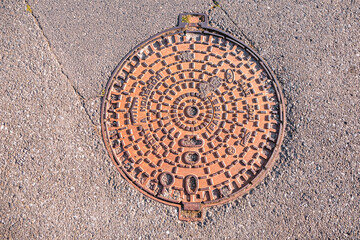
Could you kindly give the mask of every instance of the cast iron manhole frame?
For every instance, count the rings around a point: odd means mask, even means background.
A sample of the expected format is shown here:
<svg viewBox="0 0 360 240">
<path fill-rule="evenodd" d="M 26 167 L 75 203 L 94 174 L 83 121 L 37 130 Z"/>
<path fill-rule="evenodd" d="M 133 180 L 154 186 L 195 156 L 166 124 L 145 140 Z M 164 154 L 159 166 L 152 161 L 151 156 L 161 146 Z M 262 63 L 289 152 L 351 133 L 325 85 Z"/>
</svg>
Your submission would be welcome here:
<svg viewBox="0 0 360 240">
<path fill-rule="evenodd" d="M 285 111 L 285 103 L 279 83 L 269 67 L 263 59 L 249 47 L 241 41 L 233 36 L 219 29 L 214 28 L 208 25 L 208 18 L 206 14 L 198 13 L 181 13 L 178 18 L 178 24 L 175 28 L 168 29 L 157 34 L 139 44 L 126 55 L 117 66 L 107 84 L 101 107 L 101 130 L 105 146 L 114 164 L 123 177 L 142 193 L 155 200 L 168 205 L 179 207 L 179 219 L 186 221 L 198 221 L 202 220 L 204 216 L 203 209 L 209 207 L 231 201 L 243 195 L 253 188 L 260 182 L 261 182 L 273 166 L 279 154 L 284 135 L 286 122 Z M 191 202 L 191 198 L 187 203 L 181 201 L 175 203 L 168 200 L 160 195 L 151 194 L 142 187 L 137 180 L 127 174 L 120 162 L 115 155 L 111 146 L 111 137 L 106 125 L 110 121 L 107 115 L 108 111 L 108 101 L 111 96 L 111 90 L 115 81 L 124 65 L 134 53 L 148 44 L 152 41 L 162 36 L 167 36 L 167 33 L 177 34 L 182 32 L 185 33 L 203 34 L 207 34 L 218 37 L 234 43 L 239 46 L 259 63 L 275 92 L 278 107 L 277 111 L 278 115 L 277 123 L 278 127 L 277 135 L 276 139 L 271 139 L 274 143 L 271 149 L 271 156 L 261 168 L 259 172 L 242 188 L 231 195 L 219 198 L 219 200 L 205 203 Z M 199 87 L 198 96 L 206 99 L 208 94 L 219 86 L 221 79 L 213 78 L 209 80 L 209 84 Z M 199 179 L 194 175 L 189 174 L 184 180 L 184 184 L 185 190 L 191 192 L 199 189 Z M 163 171 L 158 174 L 158 184 L 162 185 L 162 189 L 157 190 L 160 192 L 171 186 L 175 180 L 170 178 L 170 182 L 166 182 L 166 177 L 172 175 L 170 172 Z M 198 159 L 189 151 L 183 161 L 191 167 L 198 163 Z M 190 118 L 197 117 L 199 110 L 194 108 L 190 109 L 188 107 L 184 114 Z M 230 157 L 236 150 L 233 146 L 229 146 L 225 151 Z M 195 184 L 196 189 L 191 189 L 191 184 Z M 235 74 L 227 71 L 225 77 L 229 74 Z M 185 58 L 192 56 L 182 56 Z M 192 157 L 187 157 L 190 153 Z M 188 186 L 186 185 L 187 180 Z"/>
</svg>

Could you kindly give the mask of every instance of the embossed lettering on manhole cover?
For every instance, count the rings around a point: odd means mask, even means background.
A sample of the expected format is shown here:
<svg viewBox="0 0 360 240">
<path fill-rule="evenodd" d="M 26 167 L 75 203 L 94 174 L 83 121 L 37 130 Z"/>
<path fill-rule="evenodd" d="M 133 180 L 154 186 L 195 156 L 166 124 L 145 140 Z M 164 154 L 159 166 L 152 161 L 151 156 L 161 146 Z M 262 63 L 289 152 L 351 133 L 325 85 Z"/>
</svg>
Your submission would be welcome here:
<svg viewBox="0 0 360 240">
<path fill-rule="evenodd" d="M 102 107 L 101 117 L 103 138 L 109 154 L 120 173 L 141 192 L 156 200 L 179 208 L 179 219 L 192 221 L 203 219 L 203 208 L 226 202 L 242 195 L 255 186 L 272 166 L 279 151 L 284 132 L 285 118 L 283 98 L 277 81 L 264 61 L 251 49 L 235 38 L 219 30 L 208 26 L 207 16 L 203 14 L 180 14 L 178 26 L 158 34 L 142 43 L 129 53 L 119 65 L 108 83 Z"/>
</svg>

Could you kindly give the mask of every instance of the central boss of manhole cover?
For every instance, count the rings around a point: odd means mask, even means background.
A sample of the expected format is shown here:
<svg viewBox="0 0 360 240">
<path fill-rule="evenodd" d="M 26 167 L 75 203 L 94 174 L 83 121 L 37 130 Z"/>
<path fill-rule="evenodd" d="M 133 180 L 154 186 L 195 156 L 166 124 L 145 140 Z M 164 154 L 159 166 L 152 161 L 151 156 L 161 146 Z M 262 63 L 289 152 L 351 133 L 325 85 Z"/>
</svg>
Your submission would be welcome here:
<svg viewBox="0 0 360 240">
<path fill-rule="evenodd" d="M 195 221 L 203 218 L 203 208 L 227 202 L 244 194 L 261 181 L 272 166 L 279 151 L 284 132 L 285 122 L 284 102 L 279 85 L 266 63 L 251 49 L 240 41 L 226 33 L 208 26 L 207 14 L 180 14 L 178 26 L 158 34 L 142 43 L 129 53 L 118 66 L 107 85 L 101 115 L 103 139 L 110 156 L 122 176 L 144 194 L 160 202 L 179 207 L 179 220 Z"/>
</svg>

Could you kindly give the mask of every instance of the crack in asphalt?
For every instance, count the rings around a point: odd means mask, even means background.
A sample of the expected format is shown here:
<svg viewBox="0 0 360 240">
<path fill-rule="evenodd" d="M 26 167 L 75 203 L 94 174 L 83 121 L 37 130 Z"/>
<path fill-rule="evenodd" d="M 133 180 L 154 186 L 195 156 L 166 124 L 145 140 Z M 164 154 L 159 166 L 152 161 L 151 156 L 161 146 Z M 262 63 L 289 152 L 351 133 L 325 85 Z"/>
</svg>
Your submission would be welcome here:
<svg viewBox="0 0 360 240">
<path fill-rule="evenodd" d="M 244 40 L 248 42 L 250 46 L 251 47 L 258 51 L 258 50 L 255 46 L 255 44 L 245 33 L 241 28 L 230 15 L 220 4 L 220 2 L 215 0 L 211 0 L 214 5 L 208 10 L 208 15 L 210 16 L 212 10 L 218 8 L 220 8 L 231 22 L 236 26 L 237 30 L 241 36 L 239 38 L 244 41 Z"/>
<path fill-rule="evenodd" d="M 27 6 L 27 10 L 31 15 L 35 23 L 38 27 L 40 30 L 43 37 L 46 42 L 51 53 L 55 59 L 55 60 L 59 66 L 61 72 L 65 77 L 75 93 L 79 100 L 81 104 L 81 105 L 84 109 L 84 111 L 92 125 L 94 126 L 94 129 L 99 136 L 99 133 L 96 127 L 96 123 L 92 120 L 91 115 L 86 107 L 86 101 L 90 99 L 85 99 L 85 97 L 78 91 L 69 77 L 65 72 L 61 63 L 61 62 L 58 57 L 55 53 L 52 44 L 51 44 L 49 39 L 45 33 L 43 28 L 37 16 L 35 15 L 34 14 L 32 9 L 28 1 L 29 0 L 24 0 L 25 5 Z"/>
</svg>

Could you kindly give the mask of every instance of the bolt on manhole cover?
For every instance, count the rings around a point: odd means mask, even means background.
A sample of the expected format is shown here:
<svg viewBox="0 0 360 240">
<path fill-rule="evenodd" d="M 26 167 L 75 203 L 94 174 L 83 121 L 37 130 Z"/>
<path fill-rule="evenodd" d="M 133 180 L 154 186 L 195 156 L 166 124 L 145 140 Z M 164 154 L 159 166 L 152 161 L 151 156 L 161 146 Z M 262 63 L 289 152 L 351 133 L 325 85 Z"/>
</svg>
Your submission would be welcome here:
<svg viewBox="0 0 360 240">
<path fill-rule="evenodd" d="M 110 156 L 122 176 L 144 194 L 160 202 L 179 207 L 179 220 L 195 221 L 204 218 L 203 208 L 227 202 L 244 194 L 261 181 L 272 166 L 279 151 L 284 132 L 285 122 L 285 108 L 280 88 L 274 76 L 266 64 L 254 51 L 232 36 L 226 33 L 208 26 L 207 14 L 180 14 L 178 26 L 160 33 L 140 44 L 126 56 L 116 69 L 107 86 L 101 113 L 103 139 Z"/>
</svg>

